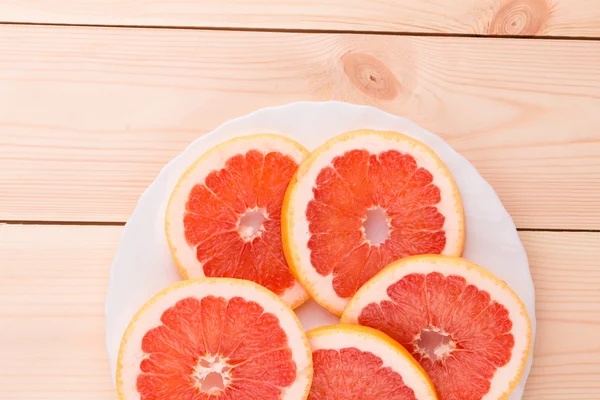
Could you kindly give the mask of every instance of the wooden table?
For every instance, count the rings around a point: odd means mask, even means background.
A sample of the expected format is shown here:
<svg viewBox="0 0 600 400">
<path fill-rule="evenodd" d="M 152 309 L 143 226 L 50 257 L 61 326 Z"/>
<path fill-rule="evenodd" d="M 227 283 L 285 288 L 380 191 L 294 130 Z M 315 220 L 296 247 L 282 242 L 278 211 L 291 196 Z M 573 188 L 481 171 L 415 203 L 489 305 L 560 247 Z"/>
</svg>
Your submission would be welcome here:
<svg viewBox="0 0 600 400">
<path fill-rule="evenodd" d="M 600 19 L 599 0 L 255 0 L 5 0 L 0 3 L 0 241 L 0 399 L 115 399 L 105 353 L 103 304 L 109 268 L 123 226 L 141 193 L 165 163 L 179 153 L 189 142 L 227 120 L 259 108 L 301 100 L 338 100 L 373 105 L 408 118 L 441 136 L 468 158 L 494 187 L 517 224 L 529 255 L 537 293 L 538 331 L 533 368 L 527 386 L 526 399 L 600 399 Z"/>
</svg>

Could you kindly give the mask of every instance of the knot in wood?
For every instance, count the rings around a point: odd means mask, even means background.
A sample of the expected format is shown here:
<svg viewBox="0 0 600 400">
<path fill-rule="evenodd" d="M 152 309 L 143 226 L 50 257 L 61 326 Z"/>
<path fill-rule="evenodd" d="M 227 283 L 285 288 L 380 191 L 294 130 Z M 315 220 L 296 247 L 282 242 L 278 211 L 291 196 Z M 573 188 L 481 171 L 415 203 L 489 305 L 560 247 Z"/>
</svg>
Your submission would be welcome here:
<svg viewBox="0 0 600 400">
<path fill-rule="evenodd" d="M 541 33 L 550 16 L 550 8 L 546 0 L 512 0 L 503 4 L 495 15 L 490 24 L 489 33 L 494 35 L 525 36 L 533 36 Z"/>
<path fill-rule="evenodd" d="M 343 65 L 345 74 L 347 75 L 354 86 L 364 93 L 378 100 L 391 100 L 397 97 L 399 92 L 400 84 L 390 69 L 385 66 L 380 60 L 370 55 L 362 53 L 347 53 L 341 58 Z"/>
</svg>

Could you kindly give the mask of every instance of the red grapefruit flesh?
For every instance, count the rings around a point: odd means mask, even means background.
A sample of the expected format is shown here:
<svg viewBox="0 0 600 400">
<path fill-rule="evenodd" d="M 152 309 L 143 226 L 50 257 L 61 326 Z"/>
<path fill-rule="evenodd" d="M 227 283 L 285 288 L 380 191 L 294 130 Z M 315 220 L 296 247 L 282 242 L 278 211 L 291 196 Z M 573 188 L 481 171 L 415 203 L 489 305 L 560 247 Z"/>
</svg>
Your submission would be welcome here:
<svg viewBox="0 0 600 400">
<path fill-rule="evenodd" d="M 407 352 L 404 348 L 387 336 L 376 330 L 355 325 L 334 325 L 316 329 L 307 333 L 313 352 L 314 376 L 308 400 L 361 400 L 366 399 L 389 400 L 410 400 L 437 399 L 432 383 L 420 366 Z"/>
<path fill-rule="evenodd" d="M 335 314 L 340 315 L 349 300 L 366 281 L 388 264 L 403 257 L 418 254 L 461 255 L 464 243 L 464 217 L 459 192 L 449 172 L 433 151 L 415 140 L 395 132 L 358 131 L 337 136 L 312 153 L 300 167 L 287 192 L 282 216 L 285 253 L 289 264 L 300 282 L 315 300 Z"/>
<path fill-rule="evenodd" d="M 166 232 L 173 257 L 182 275 L 186 279 L 204 277 L 227 277 L 251 280 L 267 288 L 282 297 L 290 306 L 296 307 L 308 298 L 302 287 L 295 280 L 288 267 L 282 250 L 281 235 L 281 211 L 285 191 L 300 162 L 306 157 L 307 151 L 297 143 L 281 136 L 265 134 L 237 138 L 224 143 L 208 151 L 182 176 L 172 195 L 166 212 Z"/>
<path fill-rule="evenodd" d="M 356 323 L 378 329 L 390 336 L 405 347 L 422 366 L 431 378 L 441 400 L 455 400 L 506 399 L 519 382 L 530 353 L 531 341 L 531 324 L 524 305 L 514 292 L 503 282 L 484 269 L 461 258 L 427 255 L 406 258 L 394 263 L 375 276 L 358 291 L 344 312 L 341 320 L 346 323 Z"/>
<path fill-rule="evenodd" d="M 306 337 L 294 313 L 274 294 L 251 282 L 233 279 L 205 279 L 186 281 L 170 286 L 150 300 L 135 316 L 126 331 L 121 344 L 117 368 L 117 389 L 121 400 L 306 400 L 312 376 L 311 354 Z"/>
</svg>

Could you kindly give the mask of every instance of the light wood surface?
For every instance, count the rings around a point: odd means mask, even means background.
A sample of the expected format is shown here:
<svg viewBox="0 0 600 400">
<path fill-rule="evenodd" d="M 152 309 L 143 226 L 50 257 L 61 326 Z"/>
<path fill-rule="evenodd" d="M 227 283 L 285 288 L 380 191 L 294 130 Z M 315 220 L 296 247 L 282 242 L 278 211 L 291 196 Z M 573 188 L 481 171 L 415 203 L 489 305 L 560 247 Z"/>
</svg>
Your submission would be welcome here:
<svg viewBox="0 0 600 400">
<path fill-rule="evenodd" d="M 371 105 L 410 119 L 442 137 L 475 165 L 497 192 L 519 228 L 528 254 L 536 290 L 537 333 L 533 368 L 527 383 L 525 400 L 600 400 L 600 162 L 600 0 L 256 0 L 0 0 L 0 400 L 116 400 L 104 347 L 104 302 L 110 265 L 123 227 L 141 194 L 163 166 L 195 139 L 226 121 L 263 107 L 303 100 L 318 101 L 338 100 Z"/>
<path fill-rule="evenodd" d="M 600 42 L 473 38 L 435 38 L 391 36 L 139 29 L 112 29 L 65 27 L 0 26 L 0 180 L 0 220 L 59 221 L 126 221 L 143 189 L 154 179 L 161 167 L 180 152 L 191 141 L 229 119 L 262 107 L 300 100 L 340 100 L 373 105 L 408 118 L 442 137 L 472 162 L 495 189 L 520 228 L 597 229 L 600 225 L 600 56 Z"/>
<path fill-rule="evenodd" d="M 525 399 L 538 399 L 551 400 L 600 399 L 600 347 L 596 338 L 600 335 L 600 270 L 598 261 L 600 257 L 600 232 L 575 233 L 571 232 L 521 232 L 520 235 L 528 255 L 536 292 L 536 304 L 537 330 L 534 354 L 534 366 L 528 380 Z"/>
<path fill-rule="evenodd" d="M 600 37 L 600 3 L 595 0 L 346 0 L 303 1 L 299 0 L 267 0 L 251 1 L 229 0 L 173 0 L 165 1 L 143 0 L 132 1 L 122 0 L 6 0 L 0 3 L 0 20 L 14 22 L 124 25 L 257 28 L 282 29 L 375 31 L 498 35 L 583 36 Z"/>
<path fill-rule="evenodd" d="M 104 346 L 104 299 L 108 283 L 109 267 L 119 239 L 121 227 L 37 226 L 0 225 L 0 400 L 68 400 L 112 400 L 116 398 L 109 373 L 109 366 Z"/>
<path fill-rule="evenodd" d="M 104 314 L 103 305 L 110 263 L 118 242 L 122 227 L 72 226 L 0 225 L 0 331 L 3 339 L 0 344 L 0 397 L 4 400 L 22 399 L 33 400 L 75 399 L 108 400 L 115 399 L 110 381 L 108 363 L 104 347 Z M 593 400 L 600 398 L 600 348 L 596 345 L 600 326 L 600 272 L 597 267 L 600 256 L 600 233 L 521 232 L 521 236 L 528 253 L 537 293 L 537 331 L 534 365 L 528 383 L 525 399 L 570 400 L 582 399 Z"/>
</svg>

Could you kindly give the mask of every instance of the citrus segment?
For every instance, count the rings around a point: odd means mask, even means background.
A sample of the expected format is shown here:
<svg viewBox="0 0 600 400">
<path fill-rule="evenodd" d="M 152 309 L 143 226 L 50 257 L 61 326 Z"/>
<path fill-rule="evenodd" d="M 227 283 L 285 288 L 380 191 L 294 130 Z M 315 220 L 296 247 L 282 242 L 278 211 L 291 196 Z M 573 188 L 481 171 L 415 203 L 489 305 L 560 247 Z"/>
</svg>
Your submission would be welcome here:
<svg viewBox="0 0 600 400">
<path fill-rule="evenodd" d="M 461 255 L 464 242 L 464 217 L 459 192 L 448 170 L 434 153 L 420 142 L 398 133 L 371 131 L 357 131 L 338 136 L 313 152 L 299 168 L 287 191 L 282 215 L 284 244 L 287 259 L 297 278 L 316 301 L 339 316 L 349 300 L 364 283 L 386 265 L 400 258 L 417 254 L 434 254 Z"/>
<path fill-rule="evenodd" d="M 312 386 L 308 398 L 310 400 L 360 400 L 367 399 L 390 400 L 408 400 L 437 399 L 431 382 L 417 362 L 401 346 L 385 335 L 376 330 L 355 325 L 334 325 L 312 330 L 307 334 L 313 351 L 314 374 Z"/>
<path fill-rule="evenodd" d="M 117 390 L 122 400 L 294 400 L 306 399 L 312 376 L 311 354 L 306 337 L 294 313 L 276 295 L 249 281 L 220 278 L 215 279 L 205 278 L 181 282 L 169 287 L 151 299 L 134 317 L 124 335 L 120 348 L 117 369 Z"/>
<path fill-rule="evenodd" d="M 263 134 L 237 138 L 212 148 L 197 160 L 180 179 L 170 199 L 166 215 L 166 233 L 173 257 L 184 278 L 217 277 L 227 277 L 251 280 L 267 288 L 280 296 L 292 307 L 299 305 L 308 297 L 290 272 L 283 253 L 281 239 L 281 210 L 285 191 L 300 162 L 306 157 L 307 151 L 298 143 L 278 135 Z"/>
<path fill-rule="evenodd" d="M 516 386 L 522 374 L 529 355 L 531 343 L 531 324 L 523 303 L 507 285 L 482 268 L 461 258 L 427 255 L 405 258 L 390 265 L 365 284 L 356 294 L 344 312 L 342 321 L 371 327 L 382 331 L 404 346 L 422 366 L 432 379 L 441 400 L 454 400 L 505 399 Z"/>
</svg>

